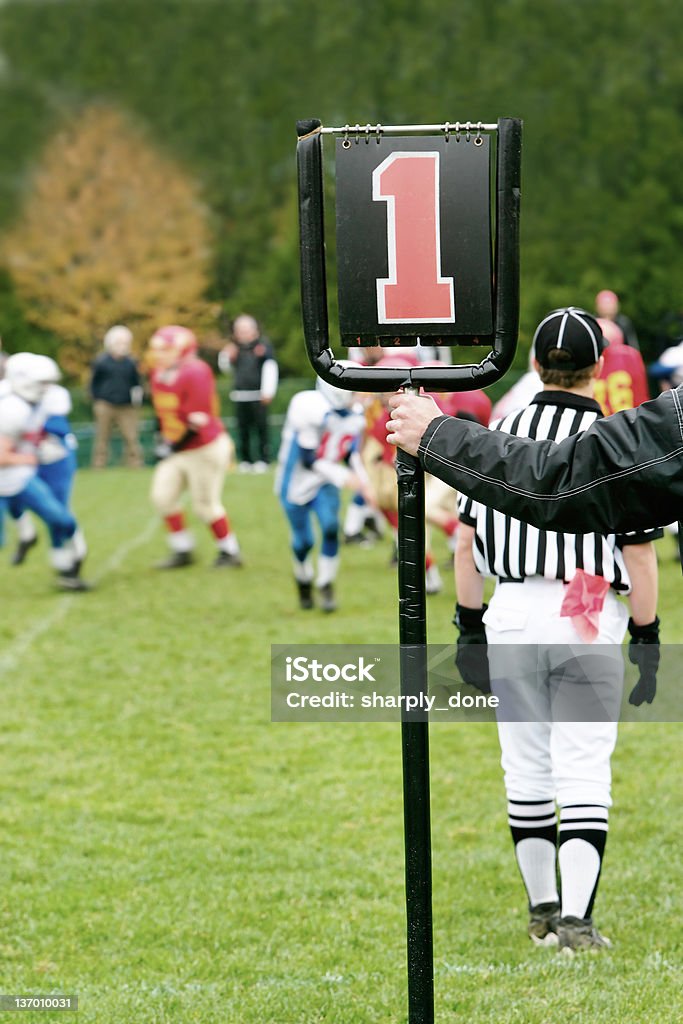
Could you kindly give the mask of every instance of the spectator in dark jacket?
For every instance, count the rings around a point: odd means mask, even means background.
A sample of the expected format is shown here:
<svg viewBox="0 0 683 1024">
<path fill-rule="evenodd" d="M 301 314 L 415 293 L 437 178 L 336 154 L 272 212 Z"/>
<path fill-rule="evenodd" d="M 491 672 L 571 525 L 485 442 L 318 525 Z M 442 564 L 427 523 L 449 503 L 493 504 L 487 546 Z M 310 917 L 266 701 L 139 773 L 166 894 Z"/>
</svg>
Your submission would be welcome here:
<svg viewBox="0 0 683 1024">
<path fill-rule="evenodd" d="M 268 434 L 268 407 L 276 392 L 278 381 L 278 368 L 270 342 L 262 336 L 260 327 L 255 318 L 247 314 L 242 314 L 233 321 L 231 333 L 232 339 L 219 354 L 219 366 L 221 372 L 234 372 L 234 386 L 231 392 L 237 423 L 237 440 L 239 467 L 241 472 L 264 472 L 270 461 L 270 450 Z M 256 443 L 254 451 L 252 440 Z"/>
<path fill-rule="evenodd" d="M 138 436 L 139 428 L 139 409 L 143 394 L 139 372 L 135 360 L 130 356 L 133 338 L 131 331 L 123 325 L 115 325 L 107 331 L 103 339 L 104 351 L 93 362 L 90 390 L 93 403 L 96 432 L 92 463 L 94 468 L 103 468 L 107 465 L 109 443 L 113 427 L 117 427 L 123 437 L 127 465 L 138 468 L 144 464 Z"/>
</svg>

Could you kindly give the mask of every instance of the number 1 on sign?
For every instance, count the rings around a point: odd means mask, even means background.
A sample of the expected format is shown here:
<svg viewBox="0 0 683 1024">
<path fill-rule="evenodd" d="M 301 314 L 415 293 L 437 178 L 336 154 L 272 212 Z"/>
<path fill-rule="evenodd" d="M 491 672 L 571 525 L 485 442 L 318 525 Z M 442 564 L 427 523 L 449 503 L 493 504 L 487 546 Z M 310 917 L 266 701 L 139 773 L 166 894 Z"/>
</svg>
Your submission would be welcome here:
<svg viewBox="0 0 683 1024">
<path fill-rule="evenodd" d="M 377 306 L 379 323 L 397 323 L 432 322 L 453 323 L 455 319 L 453 278 L 441 275 L 439 179 L 439 152 L 395 152 L 386 158 L 373 172 L 373 200 L 387 202 L 388 278 L 377 279 Z"/>
</svg>

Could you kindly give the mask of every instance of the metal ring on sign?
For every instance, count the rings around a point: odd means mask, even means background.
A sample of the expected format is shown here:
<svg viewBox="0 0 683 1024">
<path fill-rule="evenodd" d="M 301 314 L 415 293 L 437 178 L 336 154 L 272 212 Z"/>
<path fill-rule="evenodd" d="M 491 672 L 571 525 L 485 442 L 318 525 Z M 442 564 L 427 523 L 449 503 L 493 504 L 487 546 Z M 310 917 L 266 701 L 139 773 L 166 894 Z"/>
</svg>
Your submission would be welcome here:
<svg viewBox="0 0 683 1024">
<path fill-rule="evenodd" d="M 460 142 L 460 122 L 456 121 L 455 127 L 456 137 L 456 142 Z"/>
<path fill-rule="evenodd" d="M 445 138 L 446 142 L 449 142 L 450 136 L 450 122 L 446 121 L 448 122 L 445 122 L 443 130 L 444 130 Z"/>
<path fill-rule="evenodd" d="M 465 126 L 466 130 L 466 141 L 468 142 L 470 141 L 471 123 L 468 121 Z"/>
<path fill-rule="evenodd" d="M 376 127 L 376 143 L 379 145 L 381 141 L 382 127 L 382 125 L 378 123 Z"/>
<path fill-rule="evenodd" d="M 349 149 L 351 145 L 349 138 L 349 126 L 347 123 L 344 127 L 344 136 L 342 144 L 342 148 Z"/>
<path fill-rule="evenodd" d="M 474 146 L 481 146 L 483 143 L 483 139 L 481 134 L 482 126 L 481 120 L 477 125 L 477 135 L 474 140 Z"/>
<path fill-rule="evenodd" d="M 355 141 L 356 145 L 358 145 L 360 141 L 360 136 L 361 128 L 359 123 L 357 123 L 355 127 L 356 136 Z"/>
<path fill-rule="evenodd" d="M 370 138 L 370 133 L 372 129 L 372 128 L 371 124 L 367 123 L 365 129 L 365 141 L 366 145 L 369 144 Z"/>
</svg>

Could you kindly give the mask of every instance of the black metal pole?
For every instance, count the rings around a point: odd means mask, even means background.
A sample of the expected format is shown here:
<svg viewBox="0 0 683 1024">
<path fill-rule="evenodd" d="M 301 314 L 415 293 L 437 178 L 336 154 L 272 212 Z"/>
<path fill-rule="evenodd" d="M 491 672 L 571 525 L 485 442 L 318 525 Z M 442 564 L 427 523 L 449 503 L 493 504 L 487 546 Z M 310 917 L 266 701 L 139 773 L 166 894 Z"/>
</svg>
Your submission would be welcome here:
<svg viewBox="0 0 683 1024">
<path fill-rule="evenodd" d="M 428 721 L 415 719 L 424 718 L 424 712 L 404 712 L 402 718 L 402 751 L 403 773 L 409 1024 L 434 1024 L 434 1011 L 430 798 Z M 400 680 L 401 694 L 415 696 L 427 691 L 424 493 L 424 473 L 417 459 L 398 449 L 396 460 L 398 484 L 398 574 L 399 596 Z"/>
<path fill-rule="evenodd" d="M 501 378 L 510 365 L 516 348 L 519 310 L 519 218 L 522 121 L 505 117 L 498 122 L 495 277 L 496 289 L 493 349 L 480 364 L 435 368 L 418 367 L 410 371 L 406 382 L 404 369 L 340 366 L 329 346 L 326 288 L 321 123 L 317 118 L 297 122 L 297 149 L 303 327 L 308 356 L 317 374 L 334 385 L 351 390 L 385 392 L 401 388 L 455 391 L 486 386 Z M 402 732 L 408 968 L 409 1024 L 434 1024 L 434 1008 L 429 760 L 428 725 L 424 714 L 403 713 Z M 401 694 L 417 696 L 427 692 L 425 565 L 424 478 L 419 461 L 397 450 L 398 502 L 400 682 Z"/>
</svg>

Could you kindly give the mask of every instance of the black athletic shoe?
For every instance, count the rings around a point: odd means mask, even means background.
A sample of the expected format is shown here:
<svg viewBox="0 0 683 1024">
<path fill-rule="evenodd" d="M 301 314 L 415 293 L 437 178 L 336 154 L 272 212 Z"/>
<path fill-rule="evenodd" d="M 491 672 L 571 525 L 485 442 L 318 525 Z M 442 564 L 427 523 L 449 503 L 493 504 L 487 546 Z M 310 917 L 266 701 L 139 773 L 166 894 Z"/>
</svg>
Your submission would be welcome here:
<svg viewBox="0 0 683 1024">
<path fill-rule="evenodd" d="M 10 560 L 10 564 L 13 566 L 19 566 L 24 562 L 31 548 L 35 546 L 38 542 L 38 537 L 37 534 L 29 540 L 20 540 Z"/>
<path fill-rule="evenodd" d="M 353 545 L 365 548 L 369 548 L 373 547 L 373 542 L 363 531 L 355 534 L 344 534 L 344 543 L 347 545 Z"/>
<path fill-rule="evenodd" d="M 194 561 L 194 554 L 190 551 L 178 552 L 174 551 L 164 560 L 156 564 L 155 568 L 161 570 L 168 570 L 181 568 L 191 565 Z"/>
<path fill-rule="evenodd" d="M 311 610 L 314 606 L 313 594 L 311 582 L 303 582 L 297 581 L 297 585 L 299 598 L 299 607 L 303 610 Z"/>
<path fill-rule="evenodd" d="M 607 948 L 611 948 L 612 944 L 610 940 L 600 934 L 593 924 L 591 916 L 583 919 L 571 916 L 560 917 L 558 928 L 558 939 L 560 952 L 570 956 L 580 951 L 596 951 Z"/>
<path fill-rule="evenodd" d="M 213 563 L 213 568 L 235 567 L 235 568 L 244 566 L 240 554 L 220 551 L 217 555 Z"/>
<path fill-rule="evenodd" d="M 382 532 L 375 521 L 374 516 L 365 520 L 364 529 L 371 538 L 378 540 L 382 538 Z"/>
<path fill-rule="evenodd" d="M 320 602 L 321 611 L 328 613 L 334 612 L 337 608 L 334 592 L 334 588 L 332 583 L 329 583 L 319 588 Z"/>
<path fill-rule="evenodd" d="M 81 578 L 79 574 L 79 567 L 72 570 L 58 574 L 56 580 L 57 587 L 61 590 L 72 592 L 86 592 L 91 590 L 92 586 Z"/>
<path fill-rule="evenodd" d="M 552 902 L 539 904 L 530 908 L 530 915 L 528 927 L 528 935 L 536 945 L 545 946 L 558 946 L 557 932 L 560 918 L 560 902 Z"/>
</svg>

